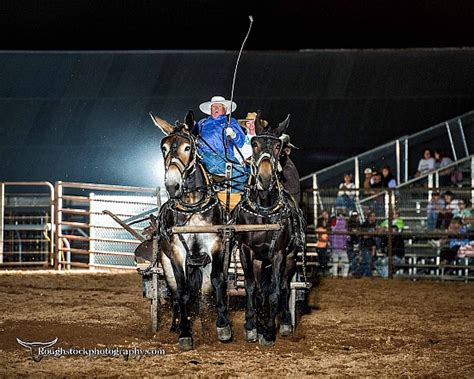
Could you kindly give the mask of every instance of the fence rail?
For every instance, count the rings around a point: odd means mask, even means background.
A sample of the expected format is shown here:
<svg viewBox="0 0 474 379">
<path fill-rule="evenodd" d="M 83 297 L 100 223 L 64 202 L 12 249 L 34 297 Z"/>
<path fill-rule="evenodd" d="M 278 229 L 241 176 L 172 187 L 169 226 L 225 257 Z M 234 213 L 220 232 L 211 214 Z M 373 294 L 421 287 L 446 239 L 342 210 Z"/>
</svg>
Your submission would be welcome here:
<svg viewBox="0 0 474 379">
<path fill-rule="evenodd" d="M 133 250 L 141 242 L 130 234 L 102 211 L 110 210 L 124 220 L 136 219 L 138 214 L 154 211 L 165 196 L 153 188 L 114 186 L 102 184 L 58 182 L 54 185 L 46 182 L 7 182 L 0 185 L 1 194 L 0 199 L 1 219 L 0 268 L 28 267 L 49 267 L 62 270 L 79 268 L 117 270 L 135 269 Z M 379 192 L 366 195 L 366 189 L 354 189 L 354 209 L 348 207 L 343 211 L 357 211 L 364 221 L 368 211 L 376 211 L 377 224 L 386 220 L 389 225 L 393 220 L 393 211 L 397 209 L 406 226 L 401 232 L 380 228 L 374 232 L 364 230 L 352 230 L 351 234 L 373 236 L 388 241 L 394 237 L 401 237 L 405 245 L 405 261 L 390 266 L 394 276 L 417 278 L 435 278 L 443 280 L 473 280 L 473 259 L 458 258 L 450 262 L 442 262 L 442 252 L 446 245 L 442 241 L 457 237 L 450 231 L 446 231 L 447 223 L 435 230 L 429 222 L 427 210 L 435 191 L 451 191 L 456 199 L 464 199 L 468 209 L 472 207 L 474 187 L 431 188 L 406 185 L 401 188 L 376 190 Z M 316 248 L 315 226 L 323 208 L 336 215 L 341 209 L 338 202 L 338 188 L 304 190 L 302 204 L 309 223 L 307 237 L 307 263 L 311 271 L 319 268 L 319 254 Z M 377 252 L 379 258 L 394 256 L 389 243 Z M 146 221 L 141 221 L 132 227 L 139 234 L 147 225 Z M 336 235 L 339 233 L 328 230 L 328 235 Z M 472 240 L 472 229 L 467 238 Z M 433 179 L 428 184 L 437 182 Z M 455 272 L 448 276 L 448 271 Z"/>
</svg>

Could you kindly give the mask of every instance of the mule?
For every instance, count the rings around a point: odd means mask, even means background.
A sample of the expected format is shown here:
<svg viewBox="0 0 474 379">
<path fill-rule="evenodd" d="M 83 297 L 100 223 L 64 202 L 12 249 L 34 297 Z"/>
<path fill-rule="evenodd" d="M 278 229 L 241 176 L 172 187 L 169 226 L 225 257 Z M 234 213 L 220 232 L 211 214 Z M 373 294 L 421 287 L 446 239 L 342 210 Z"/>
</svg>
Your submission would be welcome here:
<svg viewBox="0 0 474 379">
<path fill-rule="evenodd" d="M 275 128 L 269 127 L 265 129 L 261 127 L 258 114 L 255 122 L 257 135 L 252 138 L 251 143 L 252 148 L 251 173 L 247 189 L 232 215 L 235 224 L 280 224 L 279 231 L 259 232 L 241 232 L 236 237 L 245 278 L 246 302 L 244 331 L 246 340 L 268 346 L 274 345 L 276 334 L 276 317 L 280 313 L 280 335 L 287 336 L 293 331 L 289 306 L 290 286 L 291 280 L 296 271 L 297 244 L 295 236 L 298 232 L 295 227 L 296 204 L 292 198 L 283 188 L 278 178 L 278 161 L 282 147 L 282 141 L 278 138 L 288 127 L 289 117 Z"/>
<path fill-rule="evenodd" d="M 160 243 L 160 258 L 166 280 L 172 296 L 174 313 L 172 329 L 179 333 L 178 341 L 182 350 L 189 350 L 193 348 L 190 311 L 192 305 L 198 305 L 204 332 L 205 320 L 211 317 L 211 310 L 215 304 L 217 311 L 216 323 L 218 339 L 223 342 L 231 341 L 232 335 L 225 302 L 224 259 L 223 239 L 220 233 L 194 233 L 172 234 L 169 229 L 175 226 L 200 226 L 222 224 L 224 220 L 223 210 L 197 154 L 195 140 L 191 132 L 195 122 L 193 112 L 188 112 L 184 123 L 178 123 L 174 126 L 150 113 L 152 120 L 167 136 L 162 139 L 161 146 L 165 169 L 165 186 L 170 198 L 160 209 L 157 226 Z M 213 293 L 216 299 L 214 305 L 212 299 Z"/>
</svg>

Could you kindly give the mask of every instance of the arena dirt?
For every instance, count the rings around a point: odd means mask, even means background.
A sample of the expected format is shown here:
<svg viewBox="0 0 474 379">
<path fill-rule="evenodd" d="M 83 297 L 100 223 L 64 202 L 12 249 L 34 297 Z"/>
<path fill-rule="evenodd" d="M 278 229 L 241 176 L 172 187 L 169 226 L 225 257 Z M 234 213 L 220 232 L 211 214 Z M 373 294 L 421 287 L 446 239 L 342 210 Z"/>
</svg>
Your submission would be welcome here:
<svg viewBox="0 0 474 379">
<path fill-rule="evenodd" d="M 92 376 L 99 377 L 148 376 L 216 376 L 223 377 L 246 376 L 379 376 L 402 377 L 474 377 L 474 284 L 372 279 L 326 279 L 311 292 L 311 313 L 303 316 L 294 335 L 286 339 L 278 338 L 274 348 L 266 348 L 243 341 L 243 312 L 238 299 L 234 299 L 230 313 L 235 337 L 233 343 L 225 344 L 214 341 L 215 333 L 202 337 L 199 321 L 194 324 L 195 350 L 183 353 L 177 348 L 176 335 L 169 332 L 169 314 L 164 321 L 163 330 L 156 335 L 150 333 L 149 302 L 141 297 L 141 279 L 135 272 L 125 274 L 91 273 L 13 272 L 0 274 L 0 376 L 35 376 L 51 377 Z M 40 362 L 34 362 L 28 351 L 16 342 L 17 337 L 25 341 L 44 342 L 59 338 L 54 347 L 99 348 L 162 348 L 166 355 L 144 356 L 140 358 L 68 356 L 43 358 Z"/>
</svg>

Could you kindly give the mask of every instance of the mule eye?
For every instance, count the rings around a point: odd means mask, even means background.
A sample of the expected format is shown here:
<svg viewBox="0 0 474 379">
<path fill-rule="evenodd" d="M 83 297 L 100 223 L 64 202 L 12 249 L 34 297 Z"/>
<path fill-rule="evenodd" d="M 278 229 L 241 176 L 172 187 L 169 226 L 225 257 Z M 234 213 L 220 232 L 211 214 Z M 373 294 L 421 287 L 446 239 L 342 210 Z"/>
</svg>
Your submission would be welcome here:
<svg viewBox="0 0 474 379">
<path fill-rule="evenodd" d="M 258 144 L 255 142 L 253 142 L 252 145 L 252 147 L 256 148 L 257 146 L 258 148 Z"/>
<path fill-rule="evenodd" d="M 281 148 L 281 144 L 277 144 L 275 147 L 277 147 L 275 148 L 279 150 Z"/>
<path fill-rule="evenodd" d="M 184 150 L 186 151 L 190 151 L 191 149 L 191 147 L 190 146 L 186 146 Z"/>
</svg>

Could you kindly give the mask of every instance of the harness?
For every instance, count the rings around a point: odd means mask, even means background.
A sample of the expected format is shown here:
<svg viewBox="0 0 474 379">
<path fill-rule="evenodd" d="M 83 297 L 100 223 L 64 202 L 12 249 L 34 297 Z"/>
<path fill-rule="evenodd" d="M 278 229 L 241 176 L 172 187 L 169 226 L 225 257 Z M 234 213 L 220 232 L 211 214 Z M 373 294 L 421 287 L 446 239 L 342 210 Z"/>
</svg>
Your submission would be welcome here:
<svg viewBox="0 0 474 379">
<path fill-rule="evenodd" d="M 269 245 L 269 258 L 273 256 L 276 245 L 285 224 L 285 219 L 289 221 L 288 226 L 293 229 L 290 233 L 291 237 L 286 249 L 287 258 L 290 249 L 294 244 L 302 250 L 302 255 L 303 277 L 306 282 L 306 255 L 304 230 L 305 222 L 301 211 L 294 202 L 290 195 L 284 190 L 276 174 L 279 162 L 277 158 L 272 153 L 274 143 L 278 138 L 270 134 L 260 134 L 251 138 L 264 137 L 262 151 L 258 159 L 251 158 L 251 175 L 248 185 L 240 203 L 237 206 L 234 212 L 234 223 L 236 217 L 243 212 L 258 217 L 264 218 L 270 223 L 280 224 L 280 228 L 273 233 Z M 269 207 L 264 207 L 251 200 L 250 194 L 263 189 L 258 180 L 258 168 L 260 164 L 264 159 L 270 160 L 272 168 L 272 179 L 271 184 L 268 190 L 271 191 L 276 185 L 278 193 L 278 198 L 275 204 Z M 281 152 L 281 146 L 276 156 L 279 157 Z M 302 246 L 297 243 L 298 237 Z"/>
</svg>

